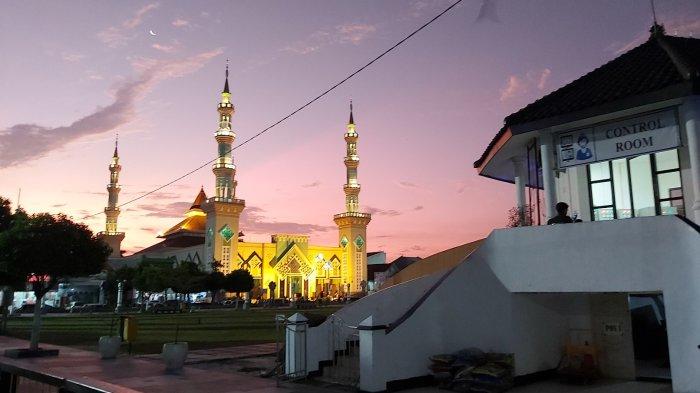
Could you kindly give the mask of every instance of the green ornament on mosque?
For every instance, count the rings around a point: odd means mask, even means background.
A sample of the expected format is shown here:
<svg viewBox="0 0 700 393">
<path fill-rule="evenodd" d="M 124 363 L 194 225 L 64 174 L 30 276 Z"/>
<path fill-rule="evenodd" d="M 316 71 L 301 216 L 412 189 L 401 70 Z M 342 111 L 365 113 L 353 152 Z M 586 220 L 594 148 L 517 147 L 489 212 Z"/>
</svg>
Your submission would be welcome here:
<svg viewBox="0 0 700 393">
<path fill-rule="evenodd" d="M 234 234 L 231 228 L 230 228 L 227 223 L 224 227 L 221 228 L 219 232 L 220 234 L 228 243 L 234 235 Z"/>
<path fill-rule="evenodd" d="M 355 244 L 359 250 L 360 249 L 361 249 L 365 243 L 362 237 L 358 235 L 355 240 Z"/>
<path fill-rule="evenodd" d="M 344 236 L 343 236 L 340 242 L 341 246 L 344 248 L 346 247 L 349 242 L 348 239 Z"/>
</svg>

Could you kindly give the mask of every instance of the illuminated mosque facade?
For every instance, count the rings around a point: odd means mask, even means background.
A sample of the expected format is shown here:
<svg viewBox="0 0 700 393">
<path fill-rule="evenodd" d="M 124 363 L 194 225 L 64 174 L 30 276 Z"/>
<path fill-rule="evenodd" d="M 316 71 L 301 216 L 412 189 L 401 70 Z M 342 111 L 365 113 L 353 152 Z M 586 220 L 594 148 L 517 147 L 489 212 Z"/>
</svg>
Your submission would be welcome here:
<svg viewBox="0 0 700 393">
<path fill-rule="evenodd" d="M 183 220 L 160 235 L 162 241 L 126 257 L 120 257 L 120 244 L 125 234 L 117 230 L 118 205 L 117 198 L 119 190 L 118 175 L 121 168 L 116 147 L 110 167 L 109 202 L 106 208 L 106 231 L 99 234 L 115 250 L 109 262 L 115 267 L 126 265 L 134 266 L 143 260 L 152 258 L 194 262 L 207 269 L 215 262 L 221 272 L 225 274 L 237 269 L 245 269 L 253 275 L 257 292 L 266 297 L 273 296 L 291 298 L 297 296 L 316 298 L 322 294 L 339 296 L 364 291 L 367 280 L 367 227 L 372 215 L 360 211 L 359 196 L 361 188 L 358 179 L 359 158 L 357 148 L 358 134 L 355 129 L 351 102 L 349 119 L 344 136 L 346 144 L 346 182 L 344 186 L 346 211 L 332 217 L 338 228 L 338 243 L 334 245 L 311 245 L 308 234 L 272 234 L 270 243 L 248 242 L 241 239 L 240 217 L 245 208 L 245 201 L 236 194 L 236 169 L 231 148 L 237 136 L 230 123 L 236 110 L 231 101 L 227 67 L 225 84 L 218 107 L 218 129 L 214 135 L 219 153 L 212 167 L 215 188 L 213 196 L 208 197 L 202 187 L 189 210 L 185 212 Z M 275 294 L 268 293 L 271 281 L 276 284 Z"/>
</svg>

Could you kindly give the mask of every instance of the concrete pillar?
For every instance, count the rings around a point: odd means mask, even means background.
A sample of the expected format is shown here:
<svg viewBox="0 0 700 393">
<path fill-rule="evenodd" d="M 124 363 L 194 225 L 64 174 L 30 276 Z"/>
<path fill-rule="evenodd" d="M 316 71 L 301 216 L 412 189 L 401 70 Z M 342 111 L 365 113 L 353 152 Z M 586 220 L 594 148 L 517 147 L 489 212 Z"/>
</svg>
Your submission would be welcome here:
<svg viewBox="0 0 700 393">
<path fill-rule="evenodd" d="M 547 218 L 553 218 L 556 214 L 555 206 L 557 202 L 556 197 L 555 177 L 553 161 L 553 145 L 551 135 L 548 132 L 540 137 L 540 150 L 542 165 L 544 195 Z"/>
<path fill-rule="evenodd" d="M 124 285 L 123 281 L 119 281 L 118 286 L 117 299 L 117 303 L 116 307 L 115 312 L 120 312 L 123 308 L 123 297 Z"/>
<path fill-rule="evenodd" d="M 360 377 L 359 390 L 365 392 L 381 392 L 386 391 L 386 367 L 394 367 L 390 362 L 386 363 L 381 361 L 379 357 L 383 355 L 381 347 L 382 342 L 385 338 L 386 333 L 384 328 L 374 326 L 373 317 L 369 316 L 359 324 L 358 328 L 360 347 Z"/>
<path fill-rule="evenodd" d="M 663 292 L 666 317 L 670 363 L 672 376 L 673 392 L 682 393 L 700 393 L 700 338 L 698 334 L 700 330 L 700 286 L 696 280 L 700 274 L 696 271 L 692 274 L 688 274 L 690 269 L 678 269 L 679 273 L 673 287 Z"/>
<path fill-rule="evenodd" d="M 524 159 L 520 156 L 516 156 L 511 159 L 513 163 L 514 171 L 514 181 L 516 192 L 516 203 L 519 213 L 519 225 L 522 226 L 526 225 L 526 196 L 527 174 L 524 164 Z"/>
<path fill-rule="evenodd" d="M 691 205 L 692 212 L 688 212 L 687 217 L 695 222 L 700 224 L 700 123 L 700 102 L 695 100 L 685 103 L 683 107 L 685 116 L 685 127 L 687 135 L 687 141 L 689 154 L 693 193 L 693 201 Z"/>
<path fill-rule="evenodd" d="M 308 319 L 298 312 L 287 319 L 285 326 L 285 374 L 297 377 L 302 377 L 307 375 L 306 358 L 306 336 L 308 324 Z"/>
</svg>

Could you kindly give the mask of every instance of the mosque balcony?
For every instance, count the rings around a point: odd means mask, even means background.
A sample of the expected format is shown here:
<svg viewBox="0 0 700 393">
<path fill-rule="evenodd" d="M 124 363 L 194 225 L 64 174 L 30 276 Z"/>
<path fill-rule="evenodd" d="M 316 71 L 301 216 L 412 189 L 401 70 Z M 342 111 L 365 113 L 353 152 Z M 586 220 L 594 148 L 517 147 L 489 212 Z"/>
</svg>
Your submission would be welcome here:
<svg viewBox="0 0 700 393">
<path fill-rule="evenodd" d="M 352 218 L 371 219 L 371 214 L 369 213 L 353 212 L 346 212 L 344 213 L 335 214 L 333 219 Z"/>
<path fill-rule="evenodd" d="M 99 237 L 111 236 L 116 237 L 125 237 L 125 232 L 105 231 L 100 231 L 102 232 L 98 232 L 97 235 Z"/>
<path fill-rule="evenodd" d="M 216 160 L 218 161 L 211 166 L 215 170 L 223 170 L 221 169 L 230 170 L 235 170 L 236 167 L 233 163 L 224 161 L 220 161 Z"/>
<path fill-rule="evenodd" d="M 234 198 L 216 197 L 212 197 L 207 200 L 210 202 L 217 202 L 230 203 L 242 205 L 245 205 L 245 200 L 241 199 Z"/>
<path fill-rule="evenodd" d="M 233 108 L 233 104 L 229 102 L 221 102 L 218 104 L 218 108 Z"/>
<path fill-rule="evenodd" d="M 234 138 L 236 137 L 236 133 L 229 128 L 221 128 L 215 132 L 215 137 L 225 137 Z"/>
</svg>

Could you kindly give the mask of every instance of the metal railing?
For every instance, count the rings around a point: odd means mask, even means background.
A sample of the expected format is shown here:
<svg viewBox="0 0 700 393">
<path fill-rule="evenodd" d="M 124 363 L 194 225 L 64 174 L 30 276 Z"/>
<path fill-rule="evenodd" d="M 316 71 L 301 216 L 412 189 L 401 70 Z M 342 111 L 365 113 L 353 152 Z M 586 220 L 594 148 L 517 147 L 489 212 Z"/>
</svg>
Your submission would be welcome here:
<svg viewBox="0 0 700 393">
<path fill-rule="evenodd" d="M 360 367 L 360 360 L 359 362 L 360 348 L 359 335 L 356 326 L 347 325 L 338 315 L 333 314 L 328 318 L 330 323 L 329 346 L 331 352 L 329 357 L 331 363 L 323 368 L 323 378 L 325 381 L 345 386 L 355 387 L 359 387 Z"/>
</svg>

